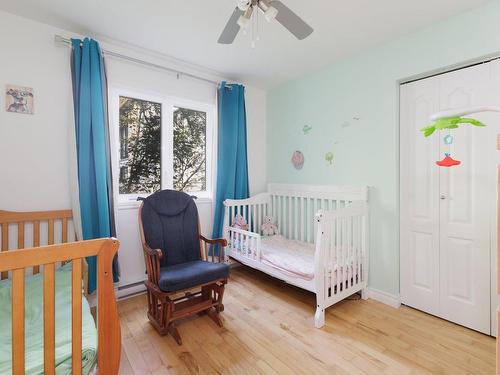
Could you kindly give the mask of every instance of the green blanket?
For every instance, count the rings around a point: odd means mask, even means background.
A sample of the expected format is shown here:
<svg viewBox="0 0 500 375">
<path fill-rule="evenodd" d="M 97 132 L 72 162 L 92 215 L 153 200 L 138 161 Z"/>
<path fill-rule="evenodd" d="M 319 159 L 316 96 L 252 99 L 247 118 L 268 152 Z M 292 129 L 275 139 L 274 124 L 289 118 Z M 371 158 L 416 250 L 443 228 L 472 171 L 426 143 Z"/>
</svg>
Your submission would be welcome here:
<svg viewBox="0 0 500 375">
<path fill-rule="evenodd" d="M 25 374 L 43 374 L 43 364 L 44 360 L 43 341 L 43 274 L 26 277 L 25 287 Z M 71 336 L 71 264 L 67 264 L 56 271 L 55 317 L 56 321 L 55 335 L 56 339 L 55 348 L 56 374 L 71 374 L 72 355 Z M 11 321 L 12 317 L 11 298 L 11 280 L 0 281 L 0 374 L 11 374 L 12 370 L 11 352 L 12 344 Z M 82 296 L 82 365 L 84 374 L 88 374 L 95 364 L 97 349 L 97 334 L 95 324 L 87 300 Z"/>
</svg>

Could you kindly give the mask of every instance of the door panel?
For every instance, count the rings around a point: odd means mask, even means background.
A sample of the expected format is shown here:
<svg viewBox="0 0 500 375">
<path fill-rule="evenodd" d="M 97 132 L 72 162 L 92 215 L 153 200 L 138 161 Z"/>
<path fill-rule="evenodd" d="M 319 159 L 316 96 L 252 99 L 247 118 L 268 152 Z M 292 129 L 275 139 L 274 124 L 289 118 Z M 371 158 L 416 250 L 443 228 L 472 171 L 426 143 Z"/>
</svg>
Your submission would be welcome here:
<svg viewBox="0 0 500 375">
<path fill-rule="evenodd" d="M 410 234 L 412 238 L 410 249 L 410 255 L 412 267 L 410 268 L 411 278 L 411 283 L 412 287 L 421 289 L 424 292 L 433 293 L 435 283 L 434 281 L 433 268 L 428 266 L 433 263 L 428 261 L 434 257 L 434 243 L 432 234 L 426 233 L 419 233 L 414 231 Z"/>
<path fill-rule="evenodd" d="M 457 323 L 485 333 L 490 333 L 490 275 L 489 208 L 492 202 L 488 188 L 490 172 L 488 166 L 487 129 L 464 125 L 448 133 L 454 137 L 453 145 L 447 146 L 441 140 L 440 145 L 441 155 L 449 151 L 453 158 L 463 161 L 460 166 L 449 168 L 440 168 L 440 192 L 441 196 L 440 205 L 440 316 Z M 488 89 L 490 65 L 484 64 L 439 76 L 440 86 L 440 109 L 472 107 L 485 103 L 490 93 Z M 444 134 L 437 136 L 442 139 Z"/>
<path fill-rule="evenodd" d="M 437 81 L 421 81 L 416 84 L 409 84 L 401 87 L 401 125 L 401 158 L 401 188 L 400 192 L 401 202 L 400 208 L 401 212 L 400 258 L 401 266 L 401 302 L 432 314 L 439 314 L 439 241 L 438 220 L 438 198 L 436 194 L 439 186 L 439 176 L 436 169 L 429 160 L 438 157 L 438 145 L 436 139 L 425 139 L 421 134 L 420 129 L 428 123 L 430 115 L 438 110 L 439 87 Z"/>
</svg>

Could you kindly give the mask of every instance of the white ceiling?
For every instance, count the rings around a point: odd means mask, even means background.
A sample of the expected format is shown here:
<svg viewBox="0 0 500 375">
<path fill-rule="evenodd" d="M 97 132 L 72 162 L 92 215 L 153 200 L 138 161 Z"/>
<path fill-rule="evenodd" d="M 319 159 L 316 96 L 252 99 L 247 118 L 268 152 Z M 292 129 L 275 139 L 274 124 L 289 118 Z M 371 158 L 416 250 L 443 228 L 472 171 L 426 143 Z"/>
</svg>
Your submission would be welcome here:
<svg viewBox="0 0 500 375">
<path fill-rule="evenodd" d="M 305 19 L 316 31 L 302 42 L 297 40 L 276 22 L 269 24 L 261 22 L 261 39 L 255 50 L 250 47 L 251 37 L 240 34 L 233 45 L 219 45 L 216 41 L 235 5 L 236 0 L 86 0 L 82 1 L 66 0 L 0 0 L 0 9 L 67 29 L 93 36 L 102 36 L 149 49 L 214 70 L 229 78 L 241 80 L 263 88 L 270 88 L 283 82 L 319 68 L 368 48 L 447 18 L 453 15 L 484 4 L 489 0 L 347 0 L 282 0 L 285 4 Z"/>
</svg>

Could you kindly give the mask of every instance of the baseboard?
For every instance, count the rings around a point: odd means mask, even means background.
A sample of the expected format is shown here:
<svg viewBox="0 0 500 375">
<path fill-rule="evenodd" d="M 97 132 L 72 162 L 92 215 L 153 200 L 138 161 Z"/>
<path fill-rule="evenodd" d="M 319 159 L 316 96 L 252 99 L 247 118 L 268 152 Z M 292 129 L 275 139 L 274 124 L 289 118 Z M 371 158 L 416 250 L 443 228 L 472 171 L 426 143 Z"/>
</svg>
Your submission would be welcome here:
<svg viewBox="0 0 500 375">
<path fill-rule="evenodd" d="M 401 300 L 399 295 L 395 295 L 382 291 L 368 287 L 367 289 L 368 299 L 372 299 L 392 307 L 395 308 L 399 308 L 401 305 Z"/>
<path fill-rule="evenodd" d="M 142 293 L 146 290 L 145 286 L 143 282 L 138 282 L 140 283 L 135 283 L 128 286 L 123 287 L 123 286 L 114 291 L 116 292 L 115 293 L 117 300 L 121 300 Z"/>
</svg>

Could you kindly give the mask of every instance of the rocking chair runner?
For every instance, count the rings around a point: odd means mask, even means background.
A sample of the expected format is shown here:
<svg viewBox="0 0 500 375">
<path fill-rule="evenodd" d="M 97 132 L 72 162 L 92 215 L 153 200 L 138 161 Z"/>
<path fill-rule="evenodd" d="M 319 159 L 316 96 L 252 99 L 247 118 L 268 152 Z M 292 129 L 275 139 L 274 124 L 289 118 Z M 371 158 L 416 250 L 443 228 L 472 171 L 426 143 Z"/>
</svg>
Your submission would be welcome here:
<svg viewBox="0 0 500 375">
<path fill-rule="evenodd" d="M 218 325 L 222 326 L 219 314 L 224 308 L 222 301 L 225 287 L 229 274 L 229 266 L 223 263 L 223 248 L 228 245 L 225 239 L 210 240 L 200 235 L 197 206 L 191 196 L 181 192 L 169 190 L 162 190 L 144 199 L 139 211 L 139 224 L 148 277 L 146 282 L 148 301 L 148 316 L 151 323 L 161 335 L 171 334 L 180 346 L 182 341 L 174 322 L 179 319 L 195 314 L 207 313 Z M 211 262 L 207 261 L 207 244 L 212 245 Z M 199 289 L 193 293 L 194 287 Z"/>
</svg>

